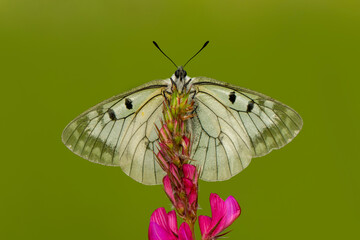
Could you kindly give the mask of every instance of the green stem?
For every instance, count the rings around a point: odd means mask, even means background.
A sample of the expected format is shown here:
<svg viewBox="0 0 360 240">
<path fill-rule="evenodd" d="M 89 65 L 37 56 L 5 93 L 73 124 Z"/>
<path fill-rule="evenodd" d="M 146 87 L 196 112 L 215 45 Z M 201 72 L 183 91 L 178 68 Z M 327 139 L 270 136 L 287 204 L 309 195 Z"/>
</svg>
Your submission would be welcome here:
<svg viewBox="0 0 360 240">
<path fill-rule="evenodd" d="M 192 233 L 192 236 L 194 240 L 195 240 L 195 236 L 194 227 L 195 222 L 190 219 L 187 219 L 185 220 L 186 222 L 189 226 Z"/>
</svg>

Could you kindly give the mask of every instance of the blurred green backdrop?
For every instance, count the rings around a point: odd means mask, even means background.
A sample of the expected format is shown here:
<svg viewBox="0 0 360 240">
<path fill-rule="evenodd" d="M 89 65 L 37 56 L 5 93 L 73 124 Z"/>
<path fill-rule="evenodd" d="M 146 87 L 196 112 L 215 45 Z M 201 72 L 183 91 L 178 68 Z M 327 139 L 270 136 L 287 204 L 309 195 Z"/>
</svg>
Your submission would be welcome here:
<svg viewBox="0 0 360 240">
<path fill-rule="evenodd" d="M 106 167 L 88 162 L 70 152 L 61 142 L 61 132 L 68 122 L 86 109 L 107 98 L 151 80 L 168 78 L 176 70 L 150 42 L 154 39 L 176 63 L 182 64 L 209 39 L 211 44 L 186 69 L 190 76 L 206 76 L 252 89 L 273 97 L 296 109 L 304 119 L 304 128 L 297 138 L 286 147 L 253 161 L 247 169 L 229 181 L 214 183 L 200 182 L 200 214 L 210 214 L 208 198 L 212 191 L 224 198 L 234 195 L 242 207 L 242 215 L 232 226 L 231 239 L 359 239 L 360 209 L 359 164 L 359 110 L 360 2 L 356 0 L 243 0 L 239 1 L 221 0 L 180 1 L 158 0 L 147 1 L 93 0 L 0 0 L 0 42 L 1 118 L 0 217 L 0 239 L 147 239 L 147 229 L 151 212 L 162 205 L 169 211 L 171 207 L 160 186 L 144 186 L 127 177 L 119 168 Z"/>
</svg>

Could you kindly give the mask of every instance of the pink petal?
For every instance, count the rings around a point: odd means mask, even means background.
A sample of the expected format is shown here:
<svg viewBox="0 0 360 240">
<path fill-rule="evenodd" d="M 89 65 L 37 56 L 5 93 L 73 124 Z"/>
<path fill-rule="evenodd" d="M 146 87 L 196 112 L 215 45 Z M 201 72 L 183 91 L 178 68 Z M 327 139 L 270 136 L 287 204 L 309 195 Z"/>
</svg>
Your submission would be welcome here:
<svg viewBox="0 0 360 240">
<path fill-rule="evenodd" d="M 185 128 L 185 121 L 182 121 L 181 126 L 181 134 L 184 135 L 186 129 Z M 189 145 L 189 143 L 186 144 Z M 190 140 L 189 141 L 190 143 Z"/>
<path fill-rule="evenodd" d="M 163 228 L 159 226 L 156 222 L 150 222 L 148 233 L 148 239 L 151 240 L 177 240 L 177 238 L 173 235 L 168 232 Z"/>
<path fill-rule="evenodd" d="M 188 138 L 185 136 L 183 136 L 184 145 L 187 147 L 189 146 L 190 142 L 189 138 Z M 184 127 L 184 126 L 185 125 L 181 126 Z"/>
<path fill-rule="evenodd" d="M 168 128 L 166 124 L 164 124 L 162 129 L 160 131 L 163 129 L 165 130 L 166 134 L 166 139 L 165 137 L 166 140 L 170 140 L 170 138 L 171 134 L 169 129 Z"/>
<path fill-rule="evenodd" d="M 196 167 L 190 164 L 184 164 L 183 166 L 183 170 L 184 176 L 185 178 L 189 178 L 189 179 L 193 180 L 194 177 L 196 172 Z"/>
<path fill-rule="evenodd" d="M 168 217 L 166 213 L 166 210 L 162 207 L 157 209 L 152 213 L 152 214 L 150 218 L 150 222 L 154 222 L 158 224 L 161 227 L 166 230 L 170 229 L 169 228 L 168 221 Z"/>
<path fill-rule="evenodd" d="M 164 126 L 160 129 L 159 136 L 160 137 L 166 142 L 169 138 L 169 136 L 168 138 L 169 134 L 167 134 L 167 132 L 165 128 L 166 125 L 162 125 Z"/>
<path fill-rule="evenodd" d="M 176 130 L 177 132 L 179 125 L 178 127 L 178 122 L 176 119 L 174 122 L 174 131 L 176 134 Z"/>
<path fill-rule="evenodd" d="M 182 154 L 184 155 L 188 155 L 189 151 L 189 147 L 190 141 L 186 136 L 183 136 L 181 141 L 182 149 Z"/>
<path fill-rule="evenodd" d="M 178 200 L 174 205 L 174 206 L 177 210 L 179 213 L 183 214 L 185 210 L 185 208 L 184 203 L 180 200 Z"/>
<path fill-rule="evenodd" d="M 183 222 L 180 227 L 179 230 L 179 240 L 193 240 L 193 238 L 191 230 L 189 226 L 186 222 Z"/>
<path fill-rule="evenodd" d="M 178 186 L 181 185 L 180 182 L 178 170 L 177 166 L 173 164 L 170 164 L 170 165 L 169 169 L 171 174 L 176 181 L 177 182 L 173 182 L 174 184 Z"/>
<path fill-rule="evenodd" d="M 197 187 L 198 185 L 198 180 L 199 176 L 198 171 L 196 171 L 193 179 L 194 181 L 194 183 Z"/>
<path fill-rule="evenodd" d="M 211 222 L 212 219 L 209 217 L 208 216 L 200 215 L 198 218 L 200 230 L 201 231 L 201 235 L 204 237 L 208 232 Z"/>
<path fill-rule="evenodd" d="M 175 200 L 172 187 L 170 179 L 168 176 L 165 176 L 163 179 L 163 181 L 164 189 L 166 193 L 174 205 L 175 201 Z"/>
<path fill-rule="evenodd" d="M 235 198 L 233 196 L 229 196 L 226 200 L 225 202 L 226 208 L 226 217 L 225 215 L 226 221 L 224 227 L 225 228 L 227 228 L 229 226 L 240 216 L 241 210 L 239 205 Z"/>
<path fill-rule="evenodd" d="M 177 236 L 178 232 L 177 219 L 175 210 L 173 210 L 168 213 L 168 224 L 172 232 L 176 234 Z"/>
<path fill-rule="evenodd" d="M 198 174 L 197 170 L 195 166 L 190 164 L 184 164 L 183 167 L 184 177 L 191 179 L 196 186 L 197 186 L 198 178 Z"/>
<path fill-rule="evenodd" d="M 212 216 L 213 222 L 217 222 L 225 216 L 226 210 L 225 202 L 216 194 L 215 193 L 211 193 L 210 196 L 210 201 Z"/>
<path fill-rule="evenodd" d="M 189 195 L 191 191 L 192 190 L 194 185 L 192 181 L 191 180 L 187 178 L 183 178 L 182 181 L 183 179 L 183 185 L 184 183 L 186 195 Z"/>
<path fill-rule="evenodd" d="M 216 236 L 219 233 L 224 230 L 224 225 L 226 220 L 225 218 L 226 210 L 225 201 L 220 198 L 217 194 L 211 193 L 210 198 L 210 202 L 212 214 L 212 220 L 209 232 L 210 232 L 212 236 Z"/>
<path fill-rule="evenodd" d="M 176 215 L 175 211 L 171 211 L 167 214 L 165 209 L 163 208 L 157 208 L 153 213 L 150 218 L 150 222 L 148 234 L 150 240 L 177 240 L 177 224 Z"/>
<path fill-rule="evenodd" d="M 160 164 L 165 172 L 166 170 L 167 172 L 168 167 L 168 163 L 167 162 L 163 156 L 162 152 L 160 150 L 156 156 L 158 160 L 159 160 L 161 164 Z"/>
<path fill-rule="evenodd" d="M 159 142 L 160 150 L 164 152 L 166 152 L 164 151 L 168 148 L 167 145 L 161 142 Z"/>
<path fill-rule="evenodd" d="M 201 232 L 203 239 L 207 239 L 210 237 L 214 238 L 220 233 L 232 224 L 239 216 L 241 211 L 240 207 L 238 203 L 234 197 L 230 196 L 224 201 L 216 194 L 212 193 L 210 196 L 210 202 L 212 214 L 212 218 L 205 216 L 199 216 L 199 224 Z"/>
<path fill-rule="evenodd" d="M 191 207 L 193 205 L 195 206 L 197 202 L 198 195 L 196 190 L 194 190 L 196 189 L 192 190 L 188 196 L 188 201 Z"/>
</svg>

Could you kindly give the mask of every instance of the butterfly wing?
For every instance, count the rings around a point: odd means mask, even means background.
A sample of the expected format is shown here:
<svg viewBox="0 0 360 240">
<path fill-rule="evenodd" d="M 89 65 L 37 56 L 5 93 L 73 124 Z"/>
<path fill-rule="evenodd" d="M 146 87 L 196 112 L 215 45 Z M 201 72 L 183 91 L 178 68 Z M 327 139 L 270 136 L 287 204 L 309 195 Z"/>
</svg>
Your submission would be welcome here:
<svg viewBox="0 0 360 240">
<path fill-rule="evenodd" d="M 192 156 L 196 163 L 201 169 L 201 173 L 200 178 L 207 181 L 219 181 L 228 179 L 235 175 L 247 167 L 253 157 L 259 157 L 268 154 L 271 150 L 280 148 L 287 144 L 298 134 L 302 127 L 303 123 L 301 117 L 292 109 L 276 100 L 257 92 L 208 78 L 202 77 L 192 79 L 192 86 L 195 91 L 196 117 L 192 119 L 192 129 L 194 138 L 194 142 Z"/>
<path fill-rule="evenodd" d="M 62 140 L 69 149 L 78 155 L 92 162 L 113 166 L 120 166 L 125 173 L 137 181 L 149 185 L 160 184 L 164 173 L 156 161 L 153 150 L 156 150 L 158 139 L 154 124 L 159 123 L 162 116 L 162 103 L 164 99 L 162 92 L 168 86 L 169 80 L 157 80 L 106 100 L 91 108 L 70 122 L 64 130 L 62 134 Z"/>
</svg>

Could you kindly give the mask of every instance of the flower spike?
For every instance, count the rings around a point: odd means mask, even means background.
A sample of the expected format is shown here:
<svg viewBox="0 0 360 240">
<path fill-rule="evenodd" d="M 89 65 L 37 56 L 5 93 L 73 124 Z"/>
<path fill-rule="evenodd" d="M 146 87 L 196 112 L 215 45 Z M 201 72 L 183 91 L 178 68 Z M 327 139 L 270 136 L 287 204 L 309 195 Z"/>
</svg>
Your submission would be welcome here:
<svg viewBox="0 0 360 240">
<path fill-rule="evenodd" d="M 148 235 L 150 240 L 194 240 L 194 224 L 198 218 L 202 240 L 214 240 L 227 234 L 224 230 L 232 224 L 240 216 L 240 207 L 236 200 L 231 196 L 224 201 L 216 194 L 210 194 L 210 201 L 212 217 L 204 216 L 197 217 L 198 201 L 198 188 L 199 170 L 196 166 L 189 164 L 192 160 L 190 157 L 192 141 L 191 135 L 186 128 L 186 121 L 194 116 L 194 102 L 190 96 L 190 92 L 182 92 L 177 90 L 176 85 L 172 85 L 173 91 L 172 95 L 167 95 L 163 105 L 163 121 L 161 121 L 161 128 L 156 127 L 159 139 L 158 153 L 156 154 L 156 158 L 159 164 L 166 174 L 163 180 L 164 191 L 171 202 L 175 209 L 167 214 L 164 208 L 157 208 L 151 216 Z M 176 212 L 184 222 L 177 228 Z"/>
</svg>

